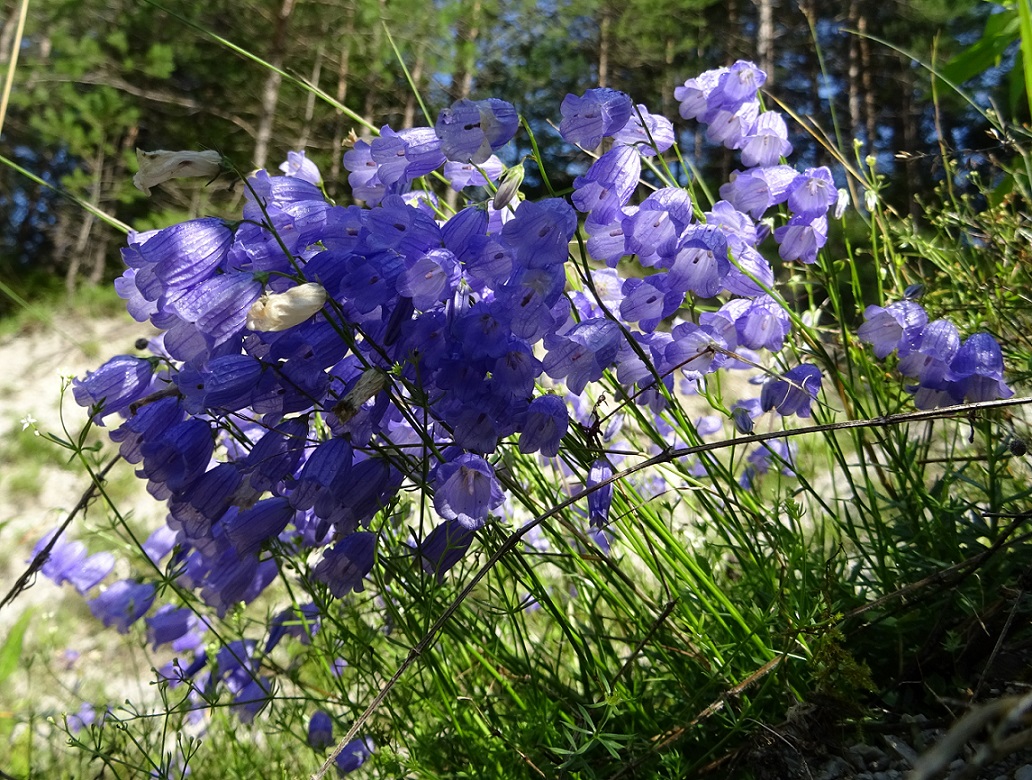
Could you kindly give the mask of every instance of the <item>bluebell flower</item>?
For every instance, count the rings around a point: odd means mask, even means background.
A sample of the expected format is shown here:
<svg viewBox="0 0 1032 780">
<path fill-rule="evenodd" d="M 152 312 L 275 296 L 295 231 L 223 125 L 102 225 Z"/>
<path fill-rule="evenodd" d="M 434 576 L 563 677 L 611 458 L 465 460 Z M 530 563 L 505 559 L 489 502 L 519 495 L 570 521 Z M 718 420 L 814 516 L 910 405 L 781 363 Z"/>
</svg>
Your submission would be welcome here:
<svg viewBox="0 0 1032 780">
<path fill-rule="evenodd" d="M 212 433 L 207 423 L 196 417 L 174 425 L 164 430 L 154 438 L 142 442 L 140 447 L 143 463 L 137 474 L 149 480 L 148 489 L 157 498 L 167 498 L 172 492 L 181 491 L 205 472 L 214 448 Z"/>
<path fill-rule="evenodd" d="M 780 472 L 787 476 L 795 476 L 794 463 L 795 446 L 783 439 L 777 439 L 760 443 L 747 458 L 747 465 L 738 483 L 748 489 L 754 487 L 758 477 L 768 472 L 772 465 L 780 464 Z"/>
<path fill-rule="evenodd" d="M 628 203 L 638 185 L 641 172 L 641 155 L 631 146 L 616 146 L 594 162 L 585 174 L 574 179 L 574 192 L 571 200 L 579 211 L 589 213 L 594 221 L 604 223 L 611 221 L 619 215 L 621 208 Z"/>
<path fill-rule="evenodd" d="M 710 98 L 714 93 L 720 83 L 721 79 L 727 72 L 728 68 L 720 68 L 706 71 L 696 77 L 687 79 L 682 86 L 675 88 L 674 93 L 675 99 L 679 101 L 679 112 L 682 118 L 703 121 L 707 121 L 706 117 L 710 110 Z M 720 103 L 719 98 L 713 102 Z"/>
<path fill-rule="evenodd" d="M 527 410 L 526 420 L 519 438 L 518 449 L 525 454 L 539 452 L 546 457 L 554 457 L 558 454 L 561 440 L 568 430 L 569 419 L 566 405 L 558 395 L 547 394 L 534 399 Z"/>
<path fill-rule="evenodd" d="M 789 208 L 794 214 L 826 214 L 831 205 L 836 203 L 838 195 L 830 170 L 824 166 L 814 168 L 809 168 L 794 178 L 787 191 L 787 200 Z"/>
<path fill-rule="evenodd" d="M 177 542 L 178 536 L 176 531 L 166 524 L 162 524 L 151 533 L 141 546 L 143 551 L 155 566 L 170 553 Z"/>
<path fill-rule="evenodd" d="M 792 216 L 786 224 L 775 229 L 774 234 L 775 241 L 779 243 L 779 253 L 782 259 L 789 261 L 797 259 L 808 264 L 816 263 L 817 252 L 827 243 L 827 217 L 823 214 L 809 212 Z"/>
<path fill-rule="evenodd" d="M 145 618 L 148 640 L 156 651 L 163 645 L 170 645 L 173 652 L 197 651 L 203 647 L 203 634 L 207 629 L 195 612 L 188 608 L 179 608 L 166 604 L 159 608 L 153 616 Z"/>
<path fill-rule="evenodd" d="M 622 92 L 607 88 L 589 89 L 583 96 L 568 94 L 564 99 L 560 108 L 563 118 L 560 124 L 560 133 L 565 140 L 588 150 L 596 148 L 604 137 L 609 137 L 623 128 L 631 117 L 632 111 L 632 102 L 629 96 Z"/>
<path fill-rule="evenodd" d="M 318 710 L 310 717 L 307 735 L 307 741 L 310 747 L 318 751 L 322 751 L 335 744 L 333 733 L 333 723 L 331 717 L 324 711 Z"/>
<path fill-rule="evenodd" d="M 788 131 L 784 120 L 780 113 L 775 111 L 768 111 L 760 114 L 755 124 L 742 139 L 740 143 L 742 164 L 749 168 L 758 166 L 763 167 L 777 165 L 780 159 L 791 154 L 792 146 L 787 139 Z"/>
<path fill-rule="evenodd" d="M 618 324 L 608 319 L 599 318 L 580 322 L 564 334 L 552 336 L 546 339 L 545 346 L 548 351 L 543 362 L 544 371 L 554 379 L 564 379 L 571 393 L 579 395 L 587 384 L 601 378 L 603 371 L 614 362 L 622 339 L 622 332 Z"/>
<path fill-rule="evenodd" d="M 946 377 L 953 359 L 959 350 L 961 344 L 959 334 L 955 326 L 946 320 L 940 319 L 929 323 L 922 328 L 919 340 L 915 341 L 913 349 L 899 360 L 899 372 L 905 376 L 916 378 L 921 386 L 938 389 L 945 389 Z"/>
<path fill-rule="evenodd" d="M 672 265 L 669 272 L 668 289 L 694 293 L 702 297 L 712 297 L 719 293 L 731 268 L 728 256 L 728 239 L 719 225 L 690 225 L 681 232 Z"/>
<path fill-rule="evenodd" d="M 438 465 L 431 474 L 431 480 L 434 490 L 434 505 L 438 514 L 445 520 L 456 520 L 468 529 L 474 530 L 483 526 L 487 520 L 491 511 L 502 504 L 504 497 L 492 467 L 479 455 L 463 453 Z"/>
<path fill-rule="evenodd" d="M 264 543 L 279 535 L 286 527 L 293 517 L 296 510 L 292 507 L 286 497 L 272 497 L 260 501 L 250 508 L 224 517 L 223 524 L 227 538 L 241 556 L 249 556 L 257 553 Z"/>
<path fill-rule="evenodd" d="M 322 178 L 317 166 L 311 160 L 307 159 L 305 152 L 303 150 L 298 152 L 292 151 L 288 152 L 287 161 L 281 164 L 279 168 L 285 175 L 297 177 L 314 185 L 318 186 L 321 184 Z"/>
<path fill-rule="evenodd" d="M 978 402 L 1009 398 L 1015 393 L 1004 381 L 1002 376 L 1003 368 L 1002 352 L 996 340 L 988 333 L 981 332 L 974 334 L 964 341 L 951 363 L 946 377 L 952 384 L 950 392 L 957 401 Z"/>
<path fill-rule="evenodd" d="M 139 400 L 153 390 L 154 363 L 150 360 L 127 355 L 119 355 L 112 358 L 96 371 L 88 372 L 85 378 L 75 378 L 72 383 L 73 396 L 78 405 L 91 408 L 91 417 L 101 426 L 106 415 L 124 411 L 135 401 Z"/>
<path fill-rule="evenodd" d="M 130 626 L 138 620 L 150 609 L 155 597 L 155 587 L 148 583 L 139 583 L 129 578 L 111 584 L 97 596 L 87 602 L 92 614 L 103 622 L 105 626 L 116 628 L 121 633 L 127 633 Z"/>
<path fill-rule="evenodd" d="M 923 308 L 914 301 L 902 300 L 891 304 L 887 307 L 869 306 L 864 311 L 865 322 L 858 328 L 857 335 L 861 340 L 873 346 L 875 355 L 879 358 L 884 358 L 898 349 L 900 357 L 908 355 L 920 340 L 923 329 L 929 320 Z"/>
<path fill-rule="evenodd" d="M 496 182 L 506 168 L 497 156 L 491 155 L 484 162 L 477 165 L 468 162 L 464 163 L 450 161 L 445 163 L 443 172 L 451 188 L 456 191 L 460 191 L 466 187 L 487 186 L 488 181 Z M 454 215 L 445 225 L 450 225 L 455 219 Z M 478 213 L 486 215 L 483 211 L 475 209 Z"/>
<path fill-rule="evenodd" d="M 104 551 L 88 556 L 85 545 L 78 541 L 67 541 L 61 537 L 54 545 L 41 568 L 42 573 L 58 585 L 68 582 L 74 586 L 78 592 L 84 594 L 102 581 L 114 569 L 115 557 L 109 552 Z M 53 538 L 59 529 L 55 528 L 42 537 L 33 548 L 33 558 L 40 554 Z"/>
<path fill-rule="evenodd" d="M 270 625 L 270 633 L 263 652 L 267 654 L 285 637 L 293 637 L 299 640 L 302 645 L 308 645 L 313 637 L 319 630 L 321 623 L 319 607 L 311 602 L 297 607 L 288 607 L 277 614 L 273 619 Z"/>
<path fill-rule="evenodd" d="M 452 297 L 458 286 L 460 278 L 459 261 L 449 249 L 433 249 L 424 254 L 413 262 L 400 274 L 397 284 L 398 293 L 411 298 L 416 309 L 425 311 Z"/>
<path fill-rule="evenodd" d="M 376 749 L 373 740 L 368 737 L 362 737 L 351 741 L 344 747 L 334 760 L 335 767 L 339 776 L 342 777 L 362 766 L 371 756 Z"/>
<path fill-rule="evenodd" d="M 777 352 L 782 348 L 785 338 L 791 329 L 791 318 L 781 305 L 767 294 L 751 300 L 735 299 L 722 306 L 719 311 L 725 314 L 735 325 L 738 343 L 751 349 L 766 349 L 772 352 Z"/>
<path fill-rule="evenodd" d="M 331 548 L 327 550 L 313 571 L 313 579 L 326 584 L 333 595 L 339 599 L 353 591 L 360 592 L 364 589 L 363 580 L 370 572 L 374 563 L 377 534 L 369 532 L 356 531 L 346 535 Z"/>
<path fill-rule="evenodd" d="M 589 522 L 592 527 L 601 528 L 609 523 L 609 512 L 613 496 L 614 487 L 613 483 L 596 487 L 613 476 L 613 465 L 604 457 L 595 461 L 591 466 L 586 484 L 587 489 L 591 491 L 587 495 Z"/>
<path fill-rule="evenodd" d="M 477 101 L 461 99 L 439 113 L 434 130 L 441 142 L 441 150 L 447 159 L 461 163 L 472 162 L 478 164 L 484 163 L 492 153 L 512 139 L 519 125 L 519 119 L 514 107 L 508 102 L 494 98 Z"/>
<path fill-rule="evenodd" d="M 753 219 L 759 219 L 770 208 L 787 200 L 789 188 L 799 175 L 795 169 L 787 165 L 775 165 L 764 168 L 756 168 L 733 172 L 729 178 L 729 182 L 721 186 L 719 192 L 721 198 L 731 203 L 739 210 L 750 215 Z"/>
<path fill-rule="evenodd" d="M 721 108 L 714 112 L 707 129 L 706 136 L 710 141 L 724 145 L 727 149 L 737 149 L 741 147 L 757 120 L 760 112 L 758 100 L 751 100 L 734 109 L 726 108 Z"/>
<path fill-rule="evenodd" d="M 427 127 L 408 128 L 397 132 L 386 126 L 381 129 L 381 135 L 373 140 L 370 145 L 371 158 L 378 164 L 377 177 L 389 188 L 396 185 L 400 187 L 443 166 L 446 158 L 442 151 L 441 142 L 433 128 Z"/>
<path fill-rule="evenodd" d="M 673 144 L 675 140 L 673 125 L 665 116 L 650 114 L 644 105 L 638 104 L 625 125 L 613 134 L 614 143 L 631 146 L 642 156 L 649 157 L 666 152 Z"/>
<path fill-rule="evenodd" d="M 345 169 L 349 171 L 348 182 L 355 200 L 363 201 L 370 206 L 376 206 L 387 193 L 387 186 L 379 177 L 380 164 L 373 158 L 370 142 L 363 140 L 359 140 L 343 156 L 343 164 Z"/>
<path fill-rule="evenodd" d="M 815 365 L 803 364 L 787 371 L 781 378 L 768 380 L 763 387 L 760 400 L 763 411 L 774 409 L 783 416 L 796 415 L 800 417 L 811 417 L 810 403 L 817 398 L 821 383 L 821 372 Z"/>
<path fill-rule="evenodd" d="M 442 582 L 445 574 L 465 555 L 473 540 L 474 534 L 472 530 L 457 519 L 442 521 L 423 539 L 417 544 L 416 549 L 420 558 L 422 571 L 434 573 L 438 582 Z"/>
<path fill-rule="evenodd" d="M 623 219 L 622 229 L 626 237 L 626 252 L 637 254 L 643 265 L 654 266 L 664 259 L 673 257 L 677 252 L 679 238 L 687 226 L 693 221 L 692 202 L 688 192 L 680 188 L 663 188 L 649 195 L 635 212 Z"/>
</svg>

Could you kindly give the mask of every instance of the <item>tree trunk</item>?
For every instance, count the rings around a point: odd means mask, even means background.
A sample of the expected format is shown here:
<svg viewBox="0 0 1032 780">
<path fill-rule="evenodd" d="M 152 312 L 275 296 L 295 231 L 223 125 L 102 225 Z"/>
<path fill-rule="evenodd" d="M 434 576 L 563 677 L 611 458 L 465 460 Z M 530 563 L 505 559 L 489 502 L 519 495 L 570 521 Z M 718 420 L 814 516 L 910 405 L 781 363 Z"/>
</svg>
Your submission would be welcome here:
<svg viewBox="0 0 1032 780">
<path fill-rule="evenodd" d="M 94 212 L 80 209 L 82 219 L 74 244 L 72 245 L 65 277 L 65 287 L 67 296 L 71 298 L 75 292 L 77 286 L 79 271 L 88 249 L 92 230 L 96 220 Z M 106 156 L 101 146 L 98 148 L 90 166 L 93 174 L 89 197 L 89 203 L 95 208 L 99 208 Z"/>
<path fill-rule="evenodd" d="M 269 69 L 267 73 L 261 95 L 261 111 L 255 140 L 254 165 L 258 168 L 264 168 L 267 160 L 275 118 L 282 78 L 278 70 Z M 289 20 L 294 8 L 295 0 L 284 0 L 277 16 L 268 61 L 275 69 L 282 69 L 287 45 L 287 29 Z"/>
<path fill-rule="evenodd" d="M 314 91 L 308 91 L 302 125 L 298 140 L 298 150 L 302 151 L 306 148 L 314 114 L 316 96 Z M 324 55 L 324 47 L 321 43 L 317 48 L 315 61 L 310 81 L 313 87 L 318 88 L 320 82 L 322 63 Z"/>
<path fill-rule="evenodd" d="M 341 37 L 342 41 L 338 64 L 336 98 L 337 102 L 343 104 L 346 98 L 350 71 L 351 42 L 354 34 L 355 6 L 354 2 L 349 2 L 346 7 L 346 11 Z M 332 146 L 332 160 L 330 172 L 330 183 L 333 188 L 332 192 L 336 195 L 339 191 L 339 182 L 342 165 L 342 146 L 345 130 L 345 118 L 343 114 L 338 113 L 334 123 L 334 132 Z"/>
<path fill-rule="evenodd" d="M 608 3 L 602 3 L 601 16 L 599 26 L 598 87 L 606 87 L 608 82 L 609 58 L 609 52 L 611 44 L 611 15 L 609 11 Z"/>
<path fill-rule="evenodd" d="M 425 44 L 419 43 L 416 50 L 416 58 L 409 73 L 414 86 L 408 90 L 401 127 L 408 128 L 415 126 L 415 115 L 418 102 L 414 91 L 420 89 L 424 62 Z M 461 97 L 466 97 L 469 93 L 467 84 L 466 92 Z"/>
<path fill-rule="evenodd" d="M 752 0 L 758 9 L 757 32 L 757 55 L 759 67 L 767 74 L 766 85 L 771 85 L 775 78 L 775 64 L 774 43 L 775 33 L 773 7 L 774 0 Z"/>
<path fill-rule="evenodd" d="M 855 35 L 850 35 L 848 43 L 848 59 L 847 82 L 848 108 L 851 132 L 855 137 L 859 137 L 862 124 L 861 105 L 861 97 L 862 93 L 861 74 L 860 39 Z M 859 30 L 859 22 L 860 16 L 857 0 L 850 0 L 848 12 L 848 24 L 851 29 Z"/>
<path fill-rule="evenodd" d="M 860 13 L 857 25 L 857 29 L 860 34 L 859 40 L 860 60 L 862 79 L 862 89 L 864 97 L 864 118 L 866 125 L 866 132 L 870 148 L 870 152 L 874 153 L 877 135 L 878 117 L 878 112 L 873 79 L 873 62 L 870 41 L 866 36 L 868 28 L 868 15 Z"/>
<path fill-rule="evenodd" d="M 455 38 L 457 46 L 457 69 L 454 75 L 451 96 L 454 101 L 468 97 L 471 92 L 480 27 L 482 6 L 481 0 L 471 0 L 468 6 L 464 6 L 456 23 Z"/>
</svg>

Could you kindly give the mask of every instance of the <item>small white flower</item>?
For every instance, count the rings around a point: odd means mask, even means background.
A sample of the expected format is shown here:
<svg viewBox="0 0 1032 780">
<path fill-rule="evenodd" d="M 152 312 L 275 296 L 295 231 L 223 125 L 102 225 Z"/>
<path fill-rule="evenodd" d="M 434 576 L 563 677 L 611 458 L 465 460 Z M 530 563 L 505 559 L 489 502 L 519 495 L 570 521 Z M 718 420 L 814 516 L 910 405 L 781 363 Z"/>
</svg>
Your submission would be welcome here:
<svg viewBox="0 0 1032 780">
<path fill-rule="evenodd" d="M 851 202 L 849 192 L 843 188 L 839 188 L 837 191 L 837 199 L 834 214 L 834 219 L 840 219 L 843 215 Z"/>
<path fill-rule="evenodd" d="M 170 151 L 160 150 L 149 152 L 136 149 L 139 170 L 133 180 L 134 185 L 146 194 L 150 195 L 150 188 L 174 178 L 199 177 L 213 178 L 219 174 L 222 169 L 222 157 L 219 152 L 211 150 L 198 152 L 194 151 Z"/>
<path fill-rule="evenodd" d="M 303 322 L 320 310 L 327 299 L 327 294 L 324 288 L 316 283 L 305 283 L 281 293 L 265 293 L 251 306 L 246 319 L 246 327 L 253 331 L 272 332 L 285 330 Z"/>
<path fill-rule="evenodd" d="M 29 429 L 30 427 L 34 428 L 37 422 L 37 420 L 29 413 L 24 416 L 20 421 L 23 431 Z"/>
</svg>

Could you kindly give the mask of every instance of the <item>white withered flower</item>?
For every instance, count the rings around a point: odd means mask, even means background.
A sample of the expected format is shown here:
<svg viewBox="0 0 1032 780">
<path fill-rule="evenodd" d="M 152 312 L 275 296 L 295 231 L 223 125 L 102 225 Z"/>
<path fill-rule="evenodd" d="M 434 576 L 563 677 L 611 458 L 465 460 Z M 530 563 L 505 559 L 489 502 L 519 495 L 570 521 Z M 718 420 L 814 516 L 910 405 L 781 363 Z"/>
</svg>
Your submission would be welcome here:
<svg viewBox="0 0 1032 780">
<path fill-rule="evenodd" d="M 134 185 L 146 194 L 150 195 L 150 188 L 174 178 L 199 177 L 213 178 L 219 174 L 222 169 L 222 157 L 220 153 L 212 150 L 202 151 L 170 151 L 160 150 L 149 152 L 136 149 L 139 170 L 133 178 Z"/>
<path fill-rule="evenodd" d="M 303 322 L 320 310 L 327 299 L 327 294 L 324 288 L 316 283 L 306 283 L 279 293 L 265 293 L 251 306 L 246 319 L 246 327 L 253 331 L 272 332 L 285 330 Z"/>
</svg>

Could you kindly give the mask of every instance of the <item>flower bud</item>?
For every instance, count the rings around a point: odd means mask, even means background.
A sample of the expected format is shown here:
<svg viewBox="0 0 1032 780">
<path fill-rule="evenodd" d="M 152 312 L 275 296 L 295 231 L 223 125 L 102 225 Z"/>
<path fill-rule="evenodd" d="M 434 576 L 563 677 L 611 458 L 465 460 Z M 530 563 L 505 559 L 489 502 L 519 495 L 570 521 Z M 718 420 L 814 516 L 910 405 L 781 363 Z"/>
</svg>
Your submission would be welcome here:
<svg viewBox="0 0 1032 780">
<path fill-rule="evenodd" d="M 303 322 L 321 309 L 327 298 L 326 290 L 318 283 L 306 283 L 279 293 L 265 293 L 253 304 L 248 312 L 245 325 L 249 330 L 267 332 L 283 331 Z"/>
<path fill-rule="evenodd" d="M 493 207 L 498 212 L 511 202 L 516 195 L 523 181 L 525 172 L 522 161 L 518 164 L 505 170 L 502 174 L 500 180 L 500 184 L 493 198 Z"/>
<path fill-rule="evenodd" d="M 199 177 L 213 178 L 222 171 L 222 157 L 219 152 L 211 150 L 198 152 L 190 151 L 167 151 L 161 150 L 149 152 L 136 149 L 139 170 L 133 178 L 134 185 L 146 194 L 150 195 L 150 188 L 174 178 Z"/>
</svg>

